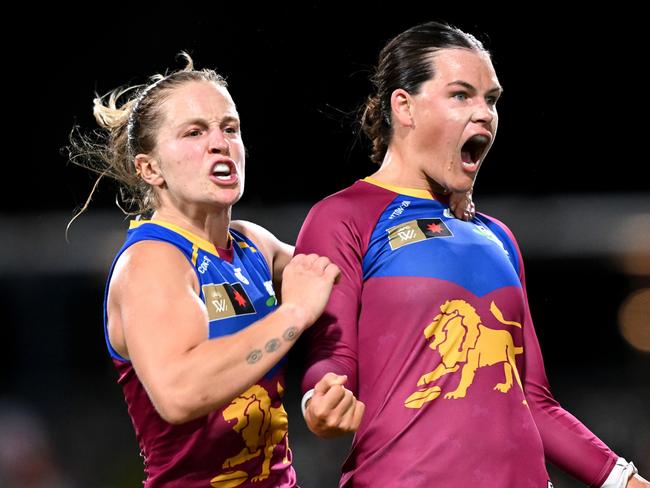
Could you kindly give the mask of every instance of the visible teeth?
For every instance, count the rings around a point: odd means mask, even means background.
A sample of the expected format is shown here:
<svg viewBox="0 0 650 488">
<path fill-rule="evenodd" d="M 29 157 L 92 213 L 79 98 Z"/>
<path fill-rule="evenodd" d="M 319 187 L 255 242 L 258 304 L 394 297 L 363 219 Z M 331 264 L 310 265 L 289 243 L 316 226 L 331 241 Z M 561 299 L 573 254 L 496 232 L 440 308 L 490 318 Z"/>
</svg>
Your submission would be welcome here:
<svg viewBox="0 0 650 488">
<path fill-rule="evenodd" d="M 221 174 L 230 175 L 230 166 L 224 163 L 220 163 L 216 165 L 214 169 L 213 174 L 217 174 L 217 173 Z"/>
</svg>

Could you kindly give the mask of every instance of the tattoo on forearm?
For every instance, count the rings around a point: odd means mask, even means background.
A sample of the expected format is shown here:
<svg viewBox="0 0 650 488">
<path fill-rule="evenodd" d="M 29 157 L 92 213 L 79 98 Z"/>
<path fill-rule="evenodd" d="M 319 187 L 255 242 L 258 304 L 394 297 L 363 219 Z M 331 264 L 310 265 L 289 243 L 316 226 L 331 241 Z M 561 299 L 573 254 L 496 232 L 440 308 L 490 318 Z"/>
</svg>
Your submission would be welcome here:
<svg viewBox="0 0 650 488">
<path fill-rule="evenodd" d="M 266 352 L 271 353 L 277 350 L 280 346 L 280 340 L 276 338 L 269 340 L 265 346 L 265 348 Z"/>
<path fill-rule="evenodd" d="M 298 330 L 297 328 L 292 326 L 292 327 L 288 328 L 283 334 L 283 338 L 287 341 L 294 341 L 298 336 Z"/>
<path fill-rule="evenodd" d="M 298 328 L 292 326 L 285 330 L 282 336 L 285 341 L 290 342 L 294 341 L 299 335 Z M 277 351 L 281 345 L 281 341 L 277 338 L 273 338 L 268 341 L 264 347 L 264 348 L 267 353 L 271 353 Z M 247 363 L 252 364 L 257 363 L 261 358 L 263 354 L 260 349 L 254 349 L 247 355 L 246 359 Z"/>
<path fill-rule="evenodd" d="M 262 351 L 258 349 L 255 349 L 249 353 L 246 359 L 246 360 L 249 364 L 253 364 L 259 361 L 262 356 Z"/>
</svg>

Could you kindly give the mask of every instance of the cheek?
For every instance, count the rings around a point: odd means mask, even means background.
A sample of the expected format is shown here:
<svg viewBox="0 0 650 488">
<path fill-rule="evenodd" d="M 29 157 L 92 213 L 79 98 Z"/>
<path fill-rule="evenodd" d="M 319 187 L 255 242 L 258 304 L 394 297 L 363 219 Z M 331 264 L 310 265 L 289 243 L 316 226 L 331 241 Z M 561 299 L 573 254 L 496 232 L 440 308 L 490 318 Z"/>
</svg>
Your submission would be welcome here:
<svg viewBox="0 0 650 488">
<path fill-rule="evenodd" d="M 166 160 L 171 162 L 176 165 L 182 165 L 189 161 L 195 159 L 198 155 L 202 154 L 202 149 L 198 143 L 190 143 L 183 141 L 171 143 L 165 147 L 164 155 Z"/>
<path fill-rule="evenodd" d="M 449 129 L 449 122 L 445 121 L 435 114 L 429 114 L 430 116 L 423 120 L 418 128 L 418 122 L 416 122 L 416 130 L 421 129 L 420 136 L 424 143 L 432 144 L 436 144 L 445 139 L 445 134 Z"/>
<path fill-rule="evenodd" d="M 466 117 L 460 114 L 454 114 L 454 116 L 446 119 L 444 121 L 440 121 L 440 127 L 438 128 L 437 137 L 441 146 L 456 148 L 457 145 L 462 138 L 468 126 L 467 119 Z"/>
<path fill-rule="evenodd" d="M 246 150 L 243 143 L 240 139 L 239 141 L 231 143 L 231 156 L 234 156 L 235 162 L 240 162 L 242 167 L 245 167 L 245 162 Z"/>
<path fill-rule="evenodd" d="M 236 139 L 231 142 L 231 147 L 235 148 L 239 153 L 244 154 L 245 152 L 245 146 L 242 139 Z"/>
</svg>

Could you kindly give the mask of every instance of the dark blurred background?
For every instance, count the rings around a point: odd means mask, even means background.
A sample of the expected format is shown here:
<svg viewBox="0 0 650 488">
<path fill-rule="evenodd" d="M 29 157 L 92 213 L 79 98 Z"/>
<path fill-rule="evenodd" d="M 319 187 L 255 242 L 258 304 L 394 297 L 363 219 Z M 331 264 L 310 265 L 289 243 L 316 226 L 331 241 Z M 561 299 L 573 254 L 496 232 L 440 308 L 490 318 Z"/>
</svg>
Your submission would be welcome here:
<svg viewBox="0 0 650 488">
<path fill-rule="evenodd" d="M 0 197 L 0 321 L 0 488 L 73 487 L 116 488 L 141 486 L 142 462 L 104 341 L 100 316 L 105 275 L 128 225 L 114 204 L 115 187 L 102 184 L 89 210 L 73 225 L 66 243 L 65 226 L 91 189 L 95 177 L 67 163 L 61 151 L 74 124 L 92 130 L 92 98 L 120 85 L 146 82 L 148 75 L 183 66 L 177 52 L 188 50 L 198 67 L 213 67 L 226 76 L 243 122 L 243 134 L 248 150 L 246 192 L 233 217 L 255 220 L 291 243 L 312 203 L 374 171 L 366 156 L 369 147 L 353 126 L 356 110 L 370 91 L 368 78 L 379 51 L 389 38 L 420 21 L 445 20 L 479 36 L 493 53 L 495 66 L 505 92 L 499 104 L 500 133 L 481 173 L 474 195 L 479 209 L 506 222 L 517 236 L 525 258 L 530 303 L 553 391 L 558 400 L 620 454 L 632 460 L 650 477 L 650 186 L 647 178 L 645 57 L 646 40 L 637 15 L 621 2 L 598 10 L 542 3 L 504 8 L 486 4 L 427 5 L 362 3 L 304 2 L 298 6 L 177 5 L 146 10 L 118 5 L 91 10 L 22 6 L 6 17 L 4 34 L 4 189 Z M 333 488 L 349 440 L 320 441 L 307 432 L 300 414 L 295 373 L 290 375 L 286 404 L 291 420 L 291 440 L 302 488 Z M 581 486 L 550 467 L 556 488 Z"/>
</svg>

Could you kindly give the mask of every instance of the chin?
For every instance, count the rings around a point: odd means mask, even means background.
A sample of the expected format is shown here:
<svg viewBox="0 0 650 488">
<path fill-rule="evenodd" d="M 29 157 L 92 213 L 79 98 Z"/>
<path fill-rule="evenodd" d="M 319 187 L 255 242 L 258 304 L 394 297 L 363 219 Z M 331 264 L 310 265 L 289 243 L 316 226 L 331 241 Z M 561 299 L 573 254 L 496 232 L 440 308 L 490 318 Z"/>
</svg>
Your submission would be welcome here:
<svg viewBox="0 0 650 488">
<path fill-rule="evenodd" d="M 233 206 L 240 200 L 241 196 L 240 194 L 239 196 L 238 196 L 234 198 L 225 200 L 225 199 L 220 202 L 223 205 L 231 207 Z"/>
<path fill-rule="evenodd" d="M 472 184 L 466 185 L 452 185 L 448 186 L 448 191 L 452 193 L 465 193 L 469 191 L 473 188 L 473 182 Z"/>
<path fill-rule="evenodd" d="M 455 193 L 465 193 L 469 191 L 473 188 L 475 183 L 475 179 L 471 178 L 463 178 L 462 180 L 454 182 L 449 185 L 448 189 Z"/>
<path fill-rule="evenodd" d="M 221 205 L 229 205 L 231 206 L 238 202 L 241 198 L 243 193 L 240 188 L 235 188 L 231 189 L 222 189 L 219 193 L 216 198 L 217 202 Z"/>
</svg>

